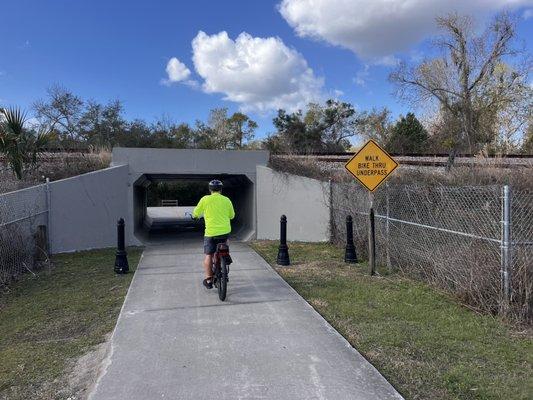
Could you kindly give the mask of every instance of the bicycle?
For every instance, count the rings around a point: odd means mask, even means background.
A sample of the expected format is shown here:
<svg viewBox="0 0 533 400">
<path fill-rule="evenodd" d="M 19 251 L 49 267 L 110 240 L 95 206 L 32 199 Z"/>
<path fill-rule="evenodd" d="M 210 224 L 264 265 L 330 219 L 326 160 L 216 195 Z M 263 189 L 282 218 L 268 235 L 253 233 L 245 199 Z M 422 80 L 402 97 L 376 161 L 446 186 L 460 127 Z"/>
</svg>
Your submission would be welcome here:
<svg viewBox="0 0 533 400">
<path fill-rule="evenodd" d="M 228 276 L 229 274 L 229 265 L 233 262 L 229 253 L 229 245 L 226 243 L 219 243 L 213 256 L 212 270 L 213 272 L 213 282 L 214 286 L 218 289 L 218 293 L 220 301 L 225 301 L 227 292 L 227 284 L 229 280 Z"/>
</svg>

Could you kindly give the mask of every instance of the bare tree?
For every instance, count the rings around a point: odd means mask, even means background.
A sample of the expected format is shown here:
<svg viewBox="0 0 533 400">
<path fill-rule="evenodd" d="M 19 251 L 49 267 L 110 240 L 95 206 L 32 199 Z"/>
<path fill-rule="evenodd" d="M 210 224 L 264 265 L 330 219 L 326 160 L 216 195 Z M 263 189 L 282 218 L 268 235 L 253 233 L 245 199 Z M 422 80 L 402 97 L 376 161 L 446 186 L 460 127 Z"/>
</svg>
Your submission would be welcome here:
<svg viewBox="0 0 533 400">
<path fill-rule="evenodd" d="M 458 150 L 465 149 L 471 152 L 479 150 L 480 146 L 493 142 L 499 134 L 498 117 L 512 110 L 518 99 L 523 105 L 528 99 L 523 95 L 530 90 L 527 79 L 530 63 L 525 53 L 514 48 L 511 43 L 515 35 L 515 24 L 505 12 L 495 17 L 483 34 L 476 34 L 471 17 L 454 14 L 437 18 L 437 23 L 444 31 L 444 35 L 436 41 L 436 47 L 442 52 L 439 57 L 422 61 L 419 65 L 409 67 L 402 62 L 389 78 L 397 86 L 397 94 L 403 99 L 418 104 L 426 104 L 437 101 L 442 112 L 458 121 L 461 129 L 453 132 L 454 137 L 449 138 L 451 144 L 449 163 L 450 168 Z M 526 56 L 521 61 L 511 66 L 505 62 L 522 54 Z"/>
<path fill-rule="evenodd" d="M 77 138 L 78 134 L 78 124 L 83 108 L 83 101 L 71 92 L 59 85 L 54 85 L 47 90 L 48 99 L 44 100 L 38 100 L 32 105 L 35 112 L 35 116 L 46 126 L 51 126 L 56 130 L 73 138 Z"/>
</svg>

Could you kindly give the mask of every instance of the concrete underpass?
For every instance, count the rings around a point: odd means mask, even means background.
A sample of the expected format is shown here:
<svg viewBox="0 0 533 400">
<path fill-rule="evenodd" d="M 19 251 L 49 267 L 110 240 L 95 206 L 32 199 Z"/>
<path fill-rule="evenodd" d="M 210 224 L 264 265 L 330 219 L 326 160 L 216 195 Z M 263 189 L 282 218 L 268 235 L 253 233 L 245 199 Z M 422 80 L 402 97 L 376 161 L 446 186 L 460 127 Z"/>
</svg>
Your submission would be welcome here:
<svg viewBox="0 0 533 400">
<path fill-rule="evenodd" d="M 201 237 L 203 233 L 203 222 L 195 223 L 184 212 L 190 212 L 207 190 L 198 192 L 199 187 L 207 189 L 208 182 L 213 179 L 220 179 L 224 185 L 223 194 L 231 198 L 237 215 L 232 222 L 232 238 L 239 240 L 249 240 L 256 237 L 257 227 L 257 166 L 267 166 L 269 155 L 267 151 L 238 151 L 159 149 L 114 148 L 112 165 L 128 165 L 129 182 L 126 197 L 127 208 L 124 213 L 125 219 L 131 223 L 127 224 L 127 240 L 130 245 L 147 245 L 182 238 Z M 181 185 L 181 194 L 185 199 L 173 194 L 167 198 L 161 194 L 154 202 L 153 191 L 160 183 L 177 184 Z M 162 207 L 161 200 L 175 200 L 178 204 Z M 187 184 L 191 186 L 192 195 L 185 190 Z"/>
<path fill-rule="evenodd" d="M 254 209 L 254 184 L 246 175 L 240 174 L 144 174 L 133 184 L 134 234 L 137 239 L 144 243 L 150 243 L 187 237 L 203 235 L 204 224 L 203 220 L 192 221 L 189 215 L 202 196 L 207 193 L 208 182 L 213 179 L 220 179 L 224 185 L 223 194 L 231 199 L 235 208 L 236 216 L 232 223 L 232 238 L 240 240 L 248 240 L 254 235 L 254 222 L 255 218 Z M 174 184 L 179 183 L 182 188 L 190 186 L 192 194 L 185 197 L 173 196 L 162 200 L 167 202 L 176 201 L 177 205 L 173 204 L 150 203 L 150 195 L 160 183 Z M 204 188 L 203 192 L 198 190 L 199 187 Z"/>
</svg>

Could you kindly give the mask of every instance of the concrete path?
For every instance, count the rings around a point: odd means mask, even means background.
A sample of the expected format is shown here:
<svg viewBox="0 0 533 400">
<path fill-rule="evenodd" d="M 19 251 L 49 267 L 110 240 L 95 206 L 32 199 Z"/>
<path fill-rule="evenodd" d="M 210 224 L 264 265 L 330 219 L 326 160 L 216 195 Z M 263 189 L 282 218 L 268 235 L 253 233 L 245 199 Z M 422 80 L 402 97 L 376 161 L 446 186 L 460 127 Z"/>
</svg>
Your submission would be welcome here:
<svg viewBox="0 0 533 400">
<path fill-rule="evenodd" d="M 91 400 L 208 399 L 292 399 L 402 399 L 392 386 L 286 283 L 275 272 L 265 261 L 245 244 L 233 242 L 230 246 L 234 263 L 231 268 L 227 302 L 220 302 L 215 289 L 209 291 L 201 285 L 202 242 L 198 239 L 146 248 L 128 294 L 111 341 L 110 355 L 91 395 Z"/>
</svg>

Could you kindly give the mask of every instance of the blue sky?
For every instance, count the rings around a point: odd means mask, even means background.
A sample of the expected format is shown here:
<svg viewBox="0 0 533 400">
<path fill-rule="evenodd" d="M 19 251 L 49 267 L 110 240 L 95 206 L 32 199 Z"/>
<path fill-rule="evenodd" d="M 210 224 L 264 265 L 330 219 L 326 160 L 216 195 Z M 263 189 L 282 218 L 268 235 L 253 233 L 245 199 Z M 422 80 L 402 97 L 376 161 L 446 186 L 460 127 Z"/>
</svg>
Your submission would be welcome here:
<svg viewBox="0 0 533 400">
<path fill-rule="evenodd" d="M 277 106 L 298 108 L 305 101 L 334 97 L 351 102 L 361 109 L 386 106 L 396 115 L 408 111 L 407 106 L 397 101 L 387 80 L 391 62 L 397 58 L 414 59 L 427 53 L 427 41 L 435 31 L 432 20 L 433 13 L 455 10 L 475 14 L 481 21 L 511 2 L 518 21 L 518 36 L 530 49 L 531 43 L 526 41 L 533 36 L 532 1 L 474 0 L 468 6 L 453 0 L 420 0 L 416 10 L 403 11 L 407 2 L 399 0 L 386 3 L 382 0 L 353 0 L 349 8 L 334 0 L 315 0 L 316 9 L 310 9 L 308 0 L 286 0 L 279 10 L 280 1 L 127 1 L 36 1 L 3 1 L 0 50 L 0 105 L 17 105 L 28 110 L 34 100 L 44 97 L 48 86 L 60 84 L 83 98 L 106 102 L 117 98 L 123 102 L 127 119 L 140 118 L 150 121 L 165 115 L 177 121 L 193 123 L 197 119 L 206 120 L 210 108 L 228 107 L 231 112 L 243 108 L 260 124 L 259 137 L 273 130 L 271 120 Z M 188 72 L 174 82 L 165 84 L 167 62 L 175 56 Z M 194 52 L 191 42 L 198 36 Z M 227 37 L 216 35 L 223 31 L 227 32 Z M 243 31 L 249 34 L 236 40 Z M 221 65 L 229 69 L 223 73 Z M 198 38 L 199 31 L 206 33 Z"/>
</svg>

